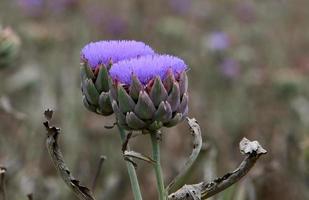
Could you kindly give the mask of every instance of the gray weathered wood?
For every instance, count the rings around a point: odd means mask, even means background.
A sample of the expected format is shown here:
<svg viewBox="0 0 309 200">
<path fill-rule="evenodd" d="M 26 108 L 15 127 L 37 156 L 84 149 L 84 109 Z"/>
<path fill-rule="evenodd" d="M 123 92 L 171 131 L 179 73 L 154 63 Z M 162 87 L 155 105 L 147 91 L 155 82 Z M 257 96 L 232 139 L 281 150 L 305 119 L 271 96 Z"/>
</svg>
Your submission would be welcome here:
<svg viewBox="0 0 309 200">
<path fill-rule="evenodd" d="M 60 133 L 60 129 L 54 126 L 50 127 L 49 122 L 52 118 L 53 111 L 49 110 L 48 110 L 44 113 L 47 120 L 49 120 L 43 123 L 47 131 L 47 135 L 46 142 L 47 148 L 54 165 L 61 177 L 66 184 L 77 197 L 81 200 L 95 200 L 94 196 L 93 196 L 91 191 L 87 187 L 80 185 L 80 182 L 72 176 L 70 171 L 66 165 L 61 151 L 58 144 L 58 137 Z"/>
<path fill-rule="evenodd" d="M 191 153 L 191 154 L 183 167 L 180 171 L 178 175 L 172 180 L 166 188 L 167 192 L 170 192 L 177 183 L 180 182 L 181 178 L 185 176 L 188 172 L 194 163 L 198 156 L 202 147 L 202 137 L 200 127 L 196 119 L 194 118 L 187 118 L 187 121 L 191 131 L 190 132 L 193 138 L 193 149 Z"/>
<path fill-rule="evenodd" d="M 237 182 L 249 172 L 261 155 L 268 153 L 257 141 L 251 141 L 245 138 L 243 138 L 239 145 L 241 153 L 246 155 L 244 159 L 239 166 L 239 167 L 232 172 L 226 174 L 222 177 L 218 178 L 214 180 L 209 183 L 203 182 L 197 184 L 189 185 L 184 186 L 174 193 L 170 194 L 168 198 L 170 200 L 203 200 L 208 198 L 224 190 L 232 185 Z"/>
</svg>

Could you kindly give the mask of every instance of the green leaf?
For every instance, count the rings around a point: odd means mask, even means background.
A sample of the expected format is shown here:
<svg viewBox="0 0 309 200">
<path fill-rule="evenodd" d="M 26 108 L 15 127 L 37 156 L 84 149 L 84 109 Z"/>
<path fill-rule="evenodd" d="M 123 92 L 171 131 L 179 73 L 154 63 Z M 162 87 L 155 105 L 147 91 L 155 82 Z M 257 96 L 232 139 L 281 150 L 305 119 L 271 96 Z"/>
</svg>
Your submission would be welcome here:
<svg viewBox="0 0 309 200">
<path fill-rule="evenodd" d="M 131 84 L 129 90 L 129 94 L 132 98 L 133 100 L 137 101 L 139 96 L 140 91 L 144 90 L 143 89 L 143 86 L 139 80 L 138 80 L 137 76 L 133 74 L 131 77 Z"/>
<path fill-rule="evenodd" d="M 166 78 L 165 78 L 163 82 L 165 87 L 168 94 L 170 93 L 173 87 L 173 84 L 176 82 L 172 69 L 168 69 Z"/>
<path fill-rule="evenodd" d="M 118 106 L 116 101 L 114 99 L 112 102 L 112 107 L 115 114 L 118 122 L 120 125 L 124 127 L 127 126 L 126 123 L 126 119 L 125 115 L 121 112 Z"/>
<path fill-rule="evenodd" d="M 133 129 L 134 130 L 139 130 L 145 128 L 146 124 L 145 122 L 144 122 L 136 116 L 133 112 L 128 112 L 130 113 L 127 113 L 126 117 L 126 121 L 129 127 Z"/>
<path fill-rule="evenodd" d="M 174 82 L 173 85 L 172 90 L 169 95 L 167 99 L 167 100 L 169 103 L 173 112 L 176 111 L 180 103 L 180 94 L 179 87 L 177 82 Z"/>
<path fill-rule="evenodd" d="M 188 106 L 188 97 L 187 93 L 183 93 L 185 94 L 183 95 L 182 100 L 177 110 L 177 112 L 182 113 L 184 113 Z"/>
<path fill-rule="evenodd" d="M 164 123 L 169 121 L 172 117 L 172 112 L 171 107 L 169 103 L 165 101 L 166 102 L 161 102 L 155 114 L 155 120 L 160 121 Z"/>
<path fill-rule="evenodd" d="M 187 71 L 183 71 L 180 75 L 179 81 L 180 97 L 184 96 L 182 95 L 185 94 L 187 92 L 188 86 L 188 78 L 186 72 Z"/>
<path fill-rule="evenodd" d="M 96 107 L 91 105 L 87 100 L 85 96 L 86 95 L 83 95 L 83 99 L 82 100 L 84 105 L 88 110 L 96 113 Z"/>
<path fill-rule="evenodd" d="M 179 122 L 183 120 L 182 114 L 181 113 L 177 113 L 170 121 L 164 124 L 166 127 L 170 127 L 174 126 L 179 123 Z"/>
<path fill-rule="evenodd" d="M 128 94 L 124 88 L 120 85 L 118 85 L 118 98 L 119 108 L 122 113 L 126 113 L 134 110 L 135 103 L 134 102 L 130 96 Z"/>
<path fill-rule="evenodd" d="M 108 92 L 109 90 L 108 75 L 109 77 L 108 72 L 105 66 L 101 65 L 99 70 L 95 84 L 97 89 L 98 89 L 99 92 Z"/>
<path fill-rule="evenodd" d="M 105 116 L 107 116 L 113 113 L 113 108 L 112 110 L 111 102 L 109 96 L 109 92 L 102 92 L 99 97 L 99 109 L 101 114 Z"/>
<path fill-rule="evenodd" d="M 149 95 L 155 107 L 158 107 L 161 102 L 166 100 L 168 96 L 166 89 L 165 89 L 163 84 L 159 76 L 157 76 L 154 81 L 154 83 L 152 87 Z"/>
<path fill-rule="evenodd" d="M 87 79 L 85 80 L 84 80 L 82 84 L 83 84 L 83 92 L 85 95 L 87 99 L 90 103 L 94 105 L 98 105 L 99 94 L 92 80 L 88 79 Z"/>
<path fill-rule="evenodd" d="M 82 66 L 80 68 L 80 73 L 82 80 L 89 79 L 94 79 L 94 77 L 95 77 L 93 72 L 91 68 L 86 65 L 88 64 L 82 63 Z"/>
<path fill-rule="evenodd" d="M 150 98 L 146 92 L 145 91 L 141 91 L 139 95 L 138 101 L 135 107 L 134 111 L 138 117 L 144 120 L 152 119 L 156 110 L 155 107 L 152 102 Z"/>
</svg>

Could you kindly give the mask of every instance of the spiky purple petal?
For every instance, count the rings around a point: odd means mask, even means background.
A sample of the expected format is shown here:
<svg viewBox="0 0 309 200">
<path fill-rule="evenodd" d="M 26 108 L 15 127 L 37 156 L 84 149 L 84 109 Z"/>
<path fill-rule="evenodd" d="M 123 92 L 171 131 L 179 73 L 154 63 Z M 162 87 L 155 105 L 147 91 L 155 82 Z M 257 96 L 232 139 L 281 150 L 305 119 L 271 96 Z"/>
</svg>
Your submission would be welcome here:
<svg viewBox="0 0 309 200">
<path fill-rule="evenodd" d="M 146 85 L 149 81 L 157 76 L 159 76 L 162 80 L 165 79 L 168 70 L 171 69 L 174 75 L 178 75 L 182 72 L 187 69 L 187 65 L 179 58 L 173 56 L 167 55 L 150 55 L 132 59 L 128 60 L 124 60 L 114 64 L 110 71 L 110 74 L 113 79 L 118 81 L 121 83 L 128 85 L 131 83 L 132 74 L 136 75 L 142 84 Z"/>
<path fill-rule="evenodd" d="M 127 59 L 136 58 L 140 56 L 150 55 L 154 55 L 155 53 L 150 47 L 142 42 L 131 40 L 132 41 L 124 40 L 116 41 L 115 39 L 110 41 L 105 41 L 93 42 L 88 44 L 82 49 L 81 54 L 81 60 L 88 63 L 88 65 L 94 69 L 101 64 L 108 65 L 110 61 L 114 63 Z"/>
</svg>

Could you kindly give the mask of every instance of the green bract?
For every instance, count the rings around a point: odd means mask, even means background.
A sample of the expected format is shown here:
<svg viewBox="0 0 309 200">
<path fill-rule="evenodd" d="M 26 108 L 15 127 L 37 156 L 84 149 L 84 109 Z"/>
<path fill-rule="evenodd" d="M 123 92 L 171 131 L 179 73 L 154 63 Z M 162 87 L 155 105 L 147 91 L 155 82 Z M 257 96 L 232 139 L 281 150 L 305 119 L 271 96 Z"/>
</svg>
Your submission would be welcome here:
<svg viewBox="0 0 309 200">
<path fill-rule="evenodd" d="M 118 82 L 110 79 L 110 98 L 112 102 L 112 107 L 120 125 L 129 130 L 145 130 L 154 131 L 159 129 L 164 126 L 167 127 L 171 127 L 182 121 L 187 116 L 188 110 L 188 96 L 187 92 L 188 84 L 187 76 L 185 70 L 175 77 L 172 71 L 169 70 L 165 79 L 163 80 L 158 76 L 151 80 L 147 85 L 143 85 L 139 80 L 136 75 L 132 74 L 131 79 L 131 83 L 129 86 L 121 84 Z"/>
<path fill-rule="evenodd" d="M 105 67 L 107 66 L 102 65 L 98 66 L 94 72 L 88 65 L 84 63 L 82 63 L 81 70 L 81 87 L 83 95 L 83 102 L 86 108 L 91 111 L 101 115 L 107 116 L 112 114 L 114 112 L 113 111 L 109 97 L 108 73 L 108 68 L 110 68 L 110 66 Z"/>
</svg>

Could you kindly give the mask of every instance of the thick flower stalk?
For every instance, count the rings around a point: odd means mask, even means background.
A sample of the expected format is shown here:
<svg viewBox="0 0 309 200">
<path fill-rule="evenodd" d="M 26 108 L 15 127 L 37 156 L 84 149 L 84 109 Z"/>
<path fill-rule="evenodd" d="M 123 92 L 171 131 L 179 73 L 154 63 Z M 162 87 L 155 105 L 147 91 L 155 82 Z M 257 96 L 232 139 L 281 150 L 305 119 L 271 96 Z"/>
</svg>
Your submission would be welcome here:
<svg viewBox="0 0 309 200">
<path fill-rule="evenodd" d="M 109 71 L 112 65 L 113 64 L 123 60 L 135 58 L 142 56 L 155 54 L 153 50 L 142 42 L 132 41 L 106 41 L 94 42 L 87 45 L 82 49 L 81 54 L 81 80 L 82 78 L 81 87 L 83 95 L 83 103 L 87 109 L 98 114 L 106 116 L 112 114 L 113 112 L 109 95 L 109 85 L 108 83 Z"/>
<path fill-rule="evenodd" d="M 10 65 L 14 60 L 15 59 L 20 47 L 20 40 L 19 38 L 11 28 L 7 28 L 1 29 L 1 26 L 0 29 L 0 68 L 6 67 Z"/>
<path fill-rule="evenodd" d="M 186 117 L 188 112 L 188 92 L 187 94 L 188 82 L 186 72 L 187 67 L 183 60 L 169 55 L 151 55 L 134 59 L 121 61 L 113 65 L 110 71 L 110 94 L 112 102 L 112 107 L 121 126 L 129 130 L 146 130 L 154 132 L 164 126 L 170 127 L 175 125 Z"/>
</svg>

